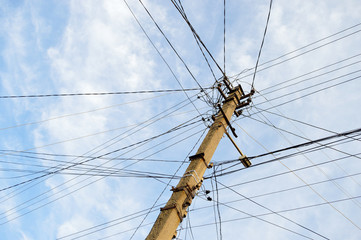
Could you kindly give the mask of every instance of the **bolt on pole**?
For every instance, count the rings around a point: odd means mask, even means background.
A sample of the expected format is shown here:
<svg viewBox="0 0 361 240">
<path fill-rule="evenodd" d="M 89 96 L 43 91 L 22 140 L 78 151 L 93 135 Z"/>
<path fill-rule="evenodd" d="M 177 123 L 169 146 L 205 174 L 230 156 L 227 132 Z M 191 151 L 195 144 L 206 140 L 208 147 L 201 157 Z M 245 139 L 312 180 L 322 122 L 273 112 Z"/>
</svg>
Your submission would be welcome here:
<svg viewBox="0 0 361 240">
<path fill-rule="evenodd" d="M 195 155 L 190 157 L 191 162 L 176 187 L 172 187 L 171 191 L 173 191 L 172 195 L 164 207 L 163 207 L 146 240 L 169 240 L 176 236 L 176 230 L 180 223 L 187 214 L 187 208 L 190 206 L 195 195 L 201 186 L 203 181 L 203 176 L 210 163 L 212 157 L 221 139 L 236 108 L 240 103 L 243 91 L 240 86 L 238 86 L 230 92 L 228 96 L 225 100 L 221 110 L 215 118 L 213 123 Z"/>
</svg>

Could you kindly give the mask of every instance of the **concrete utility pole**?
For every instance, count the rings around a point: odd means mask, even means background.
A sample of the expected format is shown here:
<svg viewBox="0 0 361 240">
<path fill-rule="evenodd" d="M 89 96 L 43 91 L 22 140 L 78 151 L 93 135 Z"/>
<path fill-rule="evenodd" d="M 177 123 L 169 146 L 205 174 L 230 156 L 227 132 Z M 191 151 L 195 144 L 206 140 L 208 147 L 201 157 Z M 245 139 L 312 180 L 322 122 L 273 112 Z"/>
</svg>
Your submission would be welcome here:
<svg viewBox="0 0 361 240">
<path fill-rule="evenodd" d="M 240 100 L 250 96 L 250 94 L 244 95 L 243 91 L 239 85 L 237 88 L 231 90 L 223 105 L 210 128 L 206 136 L 195 155 L 190 157 L 191 161 L 186 171 L 175 188 L 172 187 L 173 194 L 163 209 L 162 207 L 160 213 L 149 234 L 146 239 L 149 240 L 169 240 L 176 237 L 176 230 L 178 226 L 187 215 L 187 209 L 190 205 L 196 193 L 202 185 L 204 173 L 209 166 L 211 159 L 226 129 L 233 114 L 238 106 L 249 103 L 249 101 L 241 103 Z M 221 92 L 224 96 L 226 95 Z"/>
</svg>

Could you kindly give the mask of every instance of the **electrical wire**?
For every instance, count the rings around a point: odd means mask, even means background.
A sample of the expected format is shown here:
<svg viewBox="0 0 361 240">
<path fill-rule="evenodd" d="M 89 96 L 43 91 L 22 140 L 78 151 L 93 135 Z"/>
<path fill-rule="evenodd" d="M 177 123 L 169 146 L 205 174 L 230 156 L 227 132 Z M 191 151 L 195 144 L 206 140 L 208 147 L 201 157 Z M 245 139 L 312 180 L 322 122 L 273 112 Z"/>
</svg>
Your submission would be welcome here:
<svg viewBox="0 0 361 240">
<path fill-rule="evenodd" d="M 269 192 L 251 196 L 249 198 L 253 199 L 254 198 L 258 198 L 266 196 L 274 195 L 275 194 L 287 192 L 299 189 L 308 187 L 307 185 L 303 184 L 300 185 L 295 187 L 285 188 L 280 190 L 274 191 Z M 355 173 L 341 176 L 330 179 L 309 183 L 309 185 L 317 185 L 347 178 L 349 178 L 361 175 L 361 172 L 357 172 L 359 173 Z M 247 185 L 247 184 L 259 181 L 266 180 L 262 178 L 258 178 L 260 179 L 254 179 L 246 182 L 236 183 L 232 183 L 234 184 L 227 186 L 233 188 L 238 186 Z M 244 198 L 241 199 L 233 200 L 224 203 L 231 203 L 243 201 L 248 200 Z M 305 170 L 303 169 L 309 168 L 314 166 L 311 166 L 313 165 L 302 168 L 296 169 L 296 171 Z M 266 178 L 267 179 L 275 177 L 280 175 L 276 174 L 275 175 L 271 175 Z M 205 206 L 198 209 L 210 208 L 213 206 Z M 287 172 L 281 173 L 281 175 L 292 173 L 289 171 Z M 223 187 L 225 188 L 219 188 L 219 191 L 225 190 L 227 188 Z M 342 159 L 337 159 L 340 160 Z"/>
<path fill-rule="evenodd" d="M 8 220 L 4 222 L 0 223 L 0 225 L 2 225 L 6 223 L 14 220 L 18 218 L 34 211 L 49 204 L 65 197 L 88 186 L 105 178 L 107 176 L 103 176 L 95 180 L 67 193 L 64 195 L 54 199 L 44 204 L 15 217 L 11 219 L 8 219 L 9 215 L 12 215 L 8 213 L 7 214 L 6 216 L 1 218 L 2 219 L 6 217 Z M 165 150 L 172 146 L 173 146 L 187 139 L 189 139 L 190 136 L 186 136 L 186 137 L 155 152 L 145 157 L 146 158 Z M 79 182 L 71 185 L 67 188 L 73 187 L 91 178 L 91 176 Z M 127 168 L 135 164 L 136 163 L 132 163 L 125 166 L 121 169 L 120 170 L 126 169 Z M 57 191 L 53 196 L 62 192 L 64 189 L 60 190 Z M 158 145 L 163 144 L 169 140 L 165 140 L 167 141 L 160 142 Z M 203 129 L 202 130 L 195 133 L 191 135 L 192 136 L 201 132 Z M 55 186 L 56 187 L 63 185 L 65 183 Z M 38 198 L 39 194 L 38 196 L 32 199 L 32 200 Z M 115 164 L 115 165 L 111 167 L 114 167 L 119 164 Z M 66 183 L 70 182 L 70 180 L 69 180 L 65 182 Z M 47 199 L 46 197 L 43 199 Z M 76 178 L 71 179 L 72 180 Z M 141 146 L 143 145 L 138 145 Z M 42 200 L 38 201 L 39 202 Z"/>
<path fill-rule="evenodd" d="M 224 77 L 226 75 L 211 53 L 202 40 L 196 31 L 193 26 L 185 16 L 180 9 L 176 7 L 176 8 L 181 14 L 183 18 L 189 27 L 192 32 L 201 44 L 213 61 Z M 171 0 L 173 4 L 174 4 L 174 0 Z"/>
<path fill-rule="evenodd" d="M 270 16 L 271 13 L 273 0 L 270 0 L 268 14 L 266 23 L 264 31 L 260 48 L 258 54 L 256 64 L 254 68 L 254 71 L 252 81 L 251 88 L 254 89 L 254 83 L 257 71 L 260 58 L 266 35 L 268 27 Z"/>
<path fill-rule="evenodd" d="M 277 62 L 268 66 L 257 70 L 257 73 L 268 69 L 279 65 L 299 57 L 311 52 L 319 49 L 346 38 L 354 35 L 360 32 L 361 32 L 361 30 L 358 30 L 351 33 L 336 39 L 323 44 L 301 53 L 294 56 L 286 59 L 279 62 Z M 253 75 L 253 73 L 248 74 L 241 77 L 239 76 L 242 74 L 254 69 L 255 68 L 249 68 L 251 69 L 246 69 L 239 73 L 231 77 L 232 78 L 236 79 L 237 81 L 239 80 Z M 302 49 L 313 44 L 308 44 L 308 45 L 292 51 L 281 56 L 261 64 L 259 66 L 265 65 L 266 64 L 280 59 L 283 57 Z M 361 23 L 356 25 L 354 26 L 359 26 Z M 315 42 L 314 43 L 318 42 L 322 40 L 320 40 Z M 333 36 L 337 34 L 334 34 L 330 36 Z M 343 32 L 342 30 L 340 33 Z"/>
<path fill-rule="evenodd" d="M 281 213 L 295 211 L 303 209 L 321 206 L 328 204 L 326 203 L 320 203 L 316 204 L 313 204 L 299 207 L 295 208 L 276 211 L 276 213 Z M 260 217 L 264 216 L 273 215 L 273 213 L 265 213 L 263 214 L 259 214 L 252 216 L 248 216 L 240 218 L 233 219 L 227 220 L 223 220 L 223 223 L 227 223 L 241 220 L 248 219 L 256 217 Z M 331 203 L 335 203 L 347 201 L 349 200 L 361 198 L 361 196 L 354 196 L 356 197 L 347 198 L 331 201 L 329 202 Z M 197 225 L 193 225 L 193 228 L 203 227 L 205 226 L 214 225 L 214 223 L 212 222 L 210 223 L 203 224 Z M 199 209 L 195 209 L 194 211 L 198 210 Z"/>
<path fill-rule="evenodd" d="M 267 223 L 271 225 L 279 228 L 292 233 L 303 237 L 309 239 L 313 239 L 290 229 L 282 226 L 273 222 L 263 219 L 256 215 L 250 214 L 237 208 L 230 206 L 227 204 L 220 202 L 219 203 L 219 204 L 228 208 L 244 214 L 249 216 L 250 218 L 254 218 L 260 221 Z M 217 200 L 212 200 L 215 201 Z M 273 214 L 272 212 L 271 214 Z"/>
<path fill-rule="evenodd" d="M 334 87 L 339 86 L 343 84 L 347 83 L 360 79 L 361 76 L 357 76 L 337 83 L 320 89 L 314 91 L 303 95 L 299 97 L 294 98 L 278 104 L 274 105 L 271 107 L 265 109 L 265 110 L 269 110 L 277 107 L 282 106 L 284 105 L 295 101 L 306 97 L 320 92 Z M 255 114 L 259 113 L 260 112 L 255 112 Z M 254 105 L 258 106 L 258 104 L 256 104 Z"/>
<path fill-rule="evenodd" d="M 204 91 L 204 89 L 195 77 L 193 73 L 192 73 L 187 65 L 183 59 L 173 45 L 160 27 L 158 23 L 156 22 L 154 18 L 150 12 L 141 0 L 138 0 L 139 2 L 142 6 L 157 28 L 167 42 L 170 47 L 171 47 L 173 51 L 181 62 L 182 62 L 187 71 L 190 75 L 191 77 L 197 84 L 201 90 L 203 93 Z M 183 88 L 179 80 L 177 80 L 181 87 L 182 88 Z M 128 8 L 130 9 L 129 5 L 127 3 Z M 206 95 L 208 98 L 207 94 Z M 134 14 L 133 16 L 135 16 Z"/>
<path fill-rule="evenodd" d="M 233 189 L 232 188 L 225 185 L 220 182 L 217 182 L 225 188 L 240 196 L 256 205 L 261 207 L 282 218 L 304 229 L 325 239 L 330 239 L 323 235 L 311 229 L 310 228 L 300 224 L 297 222 L 276 212 L 265 206 L 255 201 L 250 198 L 245 196 L 245 195 L 238 192 Z M 214 177 L 214 181 L 218 181 L 215 179 Z M 218 199 L 217 200 L 218 202 Z"/>
<path fill-rule="evenodd" d="M 139 94 L 160 93 L 178 92 L 185 91 L 197 91 L 201 90 L 203 89 L 200 88 L 184 88 L 182 89 L 174 89 L 152 90 L 148 90 L 128 91 L 106 92 L 99 92 L 77 93 L 69 93 L 47 94 L 43 94 L 21 95 L 2 95 L 1 94 L 0 99 L 11 98 L 35 98 L 54 97 L 58 97 L 79 96 L 95 96 L 116 95 L 120 95 Z M 209 87 L 207 88 L 203 88 L 204 91 L 206 89 L 210 89 L 213 87 Z"/>
<path fill-rule="evenodd" d="M 286 87 L 278 88 L 275 90 L 269 91 L 265 91 L 279 86 L 303 77 L 320 71 L 330 67 L 347 61 L 354 58 L 361 56 L 361 53 L 355 55 L 336 62 L 324 66 L 298 76 L 281 82 L 262 89 L 257 92 L 262 92 L 262 94 L 271 93 L 278 91 L 287 87 L 288 87 L 293 86 L 306 81 L 311 80 L 318 77 L 323 76 L 336 71 L 352 66 L 361 62 L 360 60 L 351 63 L 344 66 L 333 69 L 328 71 L 309 78 L 303 80 L 286 86 Z M 256 98 L 257 96 L 253 97 Z"/>
<path fill-rule="evenodd" d="M 168 94 L 164 94 L 159 96 L 155 96 L 138 100 L 122 103 L 114 105 L 112 105 L 100 108 L 90 110 L 86 111 L 68 114 L 62 115 L 39 121 L 32 122 L 19 124 L 13 126 L 3 127 L 5 128 L 0 128 L 0 131 L 14 128 L 26 126 L 31 125 L 38 124 L 54 120 L 68 117 L 80 115 L 89 113 L 94 112 L 100 111 L 117 107 L 129 104 L 136 103 L 143 101 L 157 98 L 168 95 L 169 93 Z"/>
<path fill-rule="evenodd" d="M 350 75 L 361 72 L 361 69 L 354 71 L 341 75 L 318 83 L 311 85 L 313 86 L 308 86 L 294 91 L 288 92 L 280 96 L 275 97 L 271 98 L 259 103 L 257 103 L 257 106 L 261 105 L 265 103 L 271 102 L 287 96 L 307 90 L 308 90 L 315 87 L 330 83 L 331 82 L 335 81 Z M 360 78 L 361 76 L 358 76 L 352 79 L 353 80 Z M 268 94 L 264 94 L 262 95 L 266 95 Z M 302 82 L 304 82 L 303 80 Z"/>
<path fill-rule="evenodd" d="M 127 137 L 131 136 L 134 133 L 148 126 L 149 126 L 158 120 L 157 117 L 161 116 L 162 114 L 167 113 L 167 114 L 162 117 L 165 117 L 172 114 L 176 111 L 182 108 L 183 106 L 178 104 L 175 105 L 169 108 L 154 116 L 144 123 L 148 123 L 146 125 L 139 129 L 134 131 L 126 136 Z M 93 149 L 94 150 L 95 150 L 100 147 L 117 138 L 123 136 L 122 140 L 123 139 L 125 139 L 124 135 L 121 134 L 117 136 Z M 52 190 L 49 190 L 31 199 L 32 200 L 33 200 L 51 191 Z M 78 176 L 69 180 L 64 183 L 54 187 L 55 188 L 56 188 L 77 178 Z M 22 190 L 22 192 L 29 189 L 37 184 L 32 184 L 34 185 L 32 185 L 24 190 Z M 111 145 L 107 144 L 109 145 L 103 148 L 103 149 L 107 148 Z M 96 151 L 99 152 L 102 150 L 102 149 L 98 150 Z M 183 103 L 187 100 L 185 100 L 181 102 Z M 86 154 L 90 152 L 89 150 L 88 152 L 84 154 Z M 124 133 L 131 131 L 129 130 Z M 174 110 L 171 109 L 175 109 L 174 108 L 176 107 L 176 109 Z M 187 104 L 184 105 L 188 105 L 188 102 Z M 6 198 L 9 199 L 10 197 Z M 169 112 L 171 110 L 173 111 Z M 150 122 L 150 123 L 147 122 L 151 121 Z M 41 182 L 36 183 L 38 184 L 39 183 Z M 132 128 L 135 129 L 137 128 Z"/>
<path fill-rule="evenodd" d="M 226 76 L 226 0 L 224 0 L 223 3 L 223 31 L 224 29 L 223 36 L 223 59 L 224 67 L 223 65 L 224 69 L 223 67 L 224 76 Z"/>
<path fill-rule="evenodd" d="M 183 86 L 178 78 L 172 69 L 169 64 L 163 56 L 159 50 L 151 39 L 138 19 L 135 14 L 130 7 L 127 1 L 125 0 L 123 0 L 129 10 L 139 26 L 153 47 L 166 65 L 169 70 L 182 89 L 184 89 Z M 198 109 L 192 100 L 191 100 L 186 91 L 183 91 L 186 96 L 200 115 L 201 115 Z M 202 88 L 198 82 L 196 81 L 200 87 L 201 88 Z M 157 28 L 163 33 L 159 27 Z M 153 20 L 156 25 L 158 26 L 154 20 Z M 145 7 L 145 6 L 143 7 L 147 10 Z M 164 35 L 163 35 L 164 37 L 166 36 Z M 189 68 L 187 67 L 186 67 L 187 69 Z M 192 76 L 194 75 L 192 74 L 191 74 Z"/>
</svg>

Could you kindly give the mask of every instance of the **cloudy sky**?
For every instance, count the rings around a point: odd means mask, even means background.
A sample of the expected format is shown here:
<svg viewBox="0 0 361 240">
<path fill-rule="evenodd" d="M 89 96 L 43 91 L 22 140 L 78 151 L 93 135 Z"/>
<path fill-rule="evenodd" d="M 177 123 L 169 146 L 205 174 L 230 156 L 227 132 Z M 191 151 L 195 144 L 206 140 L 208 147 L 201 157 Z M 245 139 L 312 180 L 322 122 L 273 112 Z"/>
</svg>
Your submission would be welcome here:
<svg viewBox="0 0 361 240">
<path fill-rule="evenodd" d="M 217 90 L 210 88 L 223 76 L 217 65 L 225 72 L 234 86 L 241 85 L 246 93 L 250 92 L 254 68 L 264 32 L 270 3 L 266 1 L 226 1 L 225 52 L 224 47 L 224 1 L 181 1 L 184 11 L 214 60 L 202 49 L 208 61 L 208 65 L 189 28 L 171 1 L 141 1 L 132 0 L 126 1 L 42 1 L 0 0 L 0 110 L 0 239 L 145 239 L 161 208 L 170 196 L 170 187 L 175 186 L 186 168 L 189 156 L 195 153 L 211 122 L 210 117 L 217 112 L 213 105 L 219 98 Z M 239 154 L 227 137 L 223 138 L 212 160 L 215 167 L 206 171 L 204 184 L 189 209 L 189 213 L 178 228 L 178 239 L 361 239 L 361 176 L 359 133 L 361 118 L 361 74 L 361 6 L 357 0 L 286 1 L 274 0 L 254 86 L 256 91 L 251 105 L 244 109 L 241 116 L 231 118 L 238 137 L 231 136 L 243 152 L 251 157 L 329 136 L 334 136 L 327 140 L 252 159 L 254 167 L 246 169 L 237 161 Z M 80 93 L 118 93 L 102 95 L 19 97 L 33 95 L 76 94 Z M 154 92 L 121 94 L 119 92 L 138 92 L 146 90 Z"/>
</svg>

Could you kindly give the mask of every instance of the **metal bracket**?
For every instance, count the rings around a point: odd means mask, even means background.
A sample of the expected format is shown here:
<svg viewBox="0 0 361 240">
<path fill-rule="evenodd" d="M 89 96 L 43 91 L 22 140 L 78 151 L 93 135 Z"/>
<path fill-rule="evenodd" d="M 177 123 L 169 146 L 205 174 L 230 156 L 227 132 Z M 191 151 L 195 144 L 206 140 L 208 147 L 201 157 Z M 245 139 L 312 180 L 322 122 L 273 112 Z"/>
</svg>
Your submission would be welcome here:
<svg viewBox="0 0 361 240">
<path fill-rule="evenodd" d="M 239 159 L 244 166 L 246 168 L 250 167 L 252 164 L 249 159 L 245 156 L 244 155 L 239 158 Z"/>
<path fill-rule="evenodd" d="M 166 206 L 162 208 L 160 208 L 160 211 L 163 211 L 175 208 L 177 212 L 178 216 L 180 220 L 181 223 L 183 219 L 184 218 L 186 217 L 186 212 L 184 213 L 182 213 L 182 210 L 178 209 L 177 205 L 178 206 L 176 203 L 174 203 L 168 206 Z"/>
<path fill-rule="evenodd" d="M 230 122 L 224 112 L 223 109 L 222 109 L 220 104 L 218 104 L 218 106 L 220 110 L 220 111 L 222 114 L 227 124 L 230 128 L 233 134 L 236 138 L 238 137 L 236 133 L 235 134 L 235 130 L 232 126 Z"/>
<path fill-rule="evenodd" d="M 225 129 L 225 133 L 232 143 L 237 150 L 240 154 L 242 157 L 246 157 L 245 156 L 234 141 L 227 131 L 225 126 L 222 124 L 223 128 Z"/>
<path fill-rule="evenodd" d="M 222 85 L 220 84 L 218 84 L 217 88 L 220 93 L 224 99 L 227 99 L 227 97 L 223 91 L 220 86 Z"/>
<path fill-rule="evenodd" d="M 250 99 L 252 98 L 248 98 L 247 100 L 240 103 L 236 108 L 236 110 L 244 107 L 250 104 L 252 100 Z"/>
<path fill-rule="evenodd" d="M 232 91 L 233 89 L 233 88 L 227 77 L 224 75 L 223 78 L 223 82 L 229 91 Z"/>
<path fill-rule="evenodd" d="M 171 191 L 176 192 L 178 192 L 183 191 L 186 195 L 186 197 L 182 205 L 182 209 L 186 208 L 185 209 L 183 213 L 181 214 L 184 218 L 186 215 L 186 209 L 189 205 L 190 206 L 192 199 L 195 197 L 197 189 L 199 189 L 200 185 L 200 182 L 196 182 L 198 183 L 193 187 L 189 186 L 189 185 L 187 182 L 186 185 L 174 188 L 173 186 L 171 190 Z M 192 176 L 194 177 L 193 174 Z M 190 176 L 189 174 L 188 176 Z"/>
<path fill-rule="evenodd" d="M 200 153 L 196 154 L 192 156 L 189 157 L 189 160 L 192 161 L 196 159 L 200 159 L 198 158 L 202 159 L 202 160 L 207 168 L 208 168 L 208 166 L 204 158 L 204 153 Z"/>
<path fill-rule="evenodd" d="M 183 191 L 185 192 L 187 196 L 192 196 L 190 197 L 194 198 L 195 194 L 193 194 L 193 191 L 191 187 L 187 184 L 186 185 L 178 187 L 173 187 L 172 186 L 171 191 L 176 192 Z"/>
<path fill-rule="evenodd" d="M 255 92 L 255 90 L 253 89 L 249 92 L 251 93 L 246 94 L 241 96 L 240 100 L 242 100 L 252 96 Z"/>
</svg>

